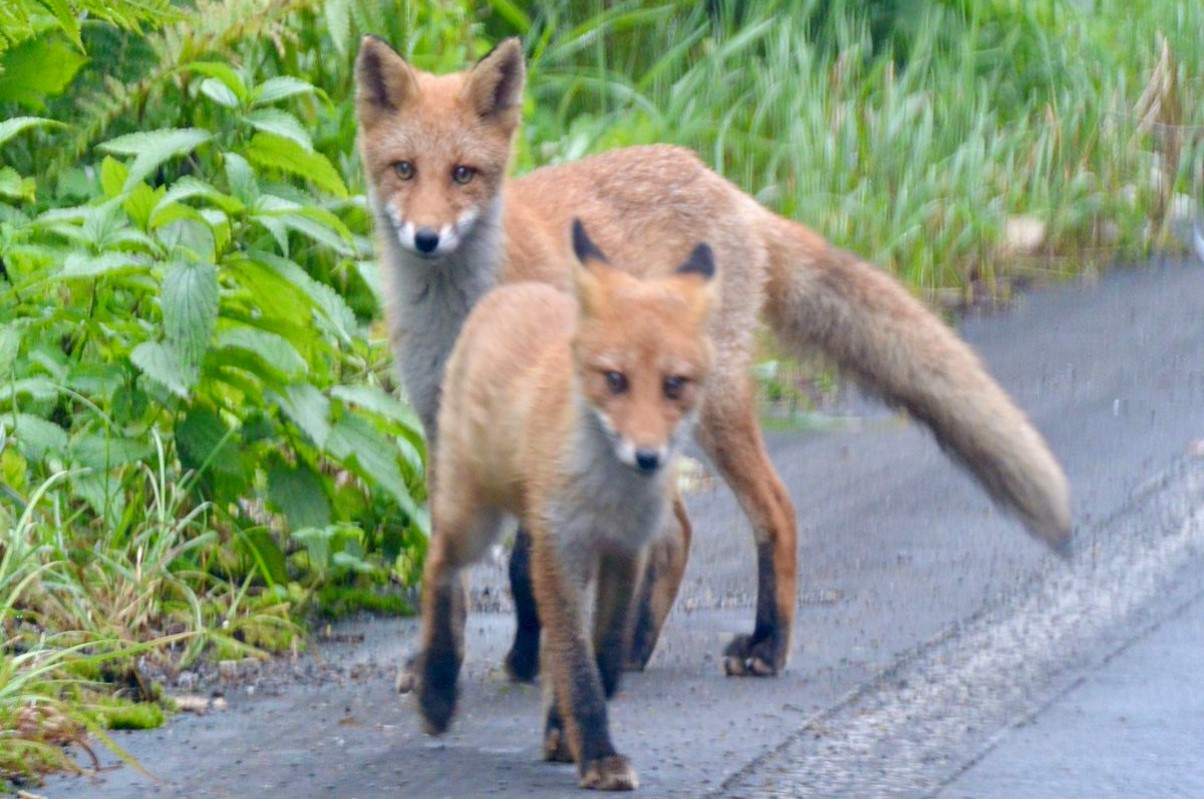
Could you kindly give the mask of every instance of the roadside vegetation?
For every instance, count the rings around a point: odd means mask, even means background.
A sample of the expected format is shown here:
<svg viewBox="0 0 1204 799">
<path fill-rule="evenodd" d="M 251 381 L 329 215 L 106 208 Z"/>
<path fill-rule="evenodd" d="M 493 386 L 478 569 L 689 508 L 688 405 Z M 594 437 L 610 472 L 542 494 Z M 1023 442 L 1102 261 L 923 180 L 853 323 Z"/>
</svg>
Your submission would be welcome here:
<svg viewBox="0 0 1204 799">
<path fill-rule="evenodd" d="M 328 0 L 12 0 L 0 13 L 0 776 L 17 781 L 82 761 L 113 726 L 153 726 L 171 704 L 156 682 L 198 665 L 301 648 L 313 615 L 361 607 L 405 613 L 426 545 L 424 447 L 417 420 L 397 393 L 383 330 L 363 184 L 355 149 L 352 66 L 360 34 L 380 34 L 425 70 L 455 70 L 509 34 L 522 37 L 529 59 L 528 94 L 516 168 L 519 172 L 622 145 L 670 141 L 694 148 L 715 168 L 765 202 L 891 270 L 928 297 L 961 304 L 1005 300 L 1018 283 L 1088 274 L 1110 262 L 1175 248 L 1202 192 L 1204 163 L 1204 6 L 1194 0 L 1133 4 L 1112 0 L 789 0 L 752 4 L 728 0 L 515 2 Z M 770 362 L 760 376 L 771 398 L 797 391 Z"/>
</svg>

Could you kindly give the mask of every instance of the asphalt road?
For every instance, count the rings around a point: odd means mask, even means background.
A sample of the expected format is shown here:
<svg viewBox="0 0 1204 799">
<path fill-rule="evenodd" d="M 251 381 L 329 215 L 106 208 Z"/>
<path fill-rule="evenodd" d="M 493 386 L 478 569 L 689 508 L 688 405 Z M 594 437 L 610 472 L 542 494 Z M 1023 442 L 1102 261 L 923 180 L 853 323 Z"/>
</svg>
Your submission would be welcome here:
<svg viewBox="0 0 1204 799">
<path fill-rule="evenodd" d="M 1199 707 L 1177 698 L 1204 635 L 1204 331 L 1204 267 L 1194 263 L 1115 271 L 1097 284 L 1047 288 L 1023 298 L 1012 312 L 963 322 L 962 332 L 1049 439 L 1074 488 L 1077 555 L 1070 565 L 1044 553 L 941 453 L 924 431 L 855 398 L 856 421 L 833 433 L 771 433 L 770 450 L 799 509 L 802 587 L 792 660 L 784 676 L 770 680 L 724 678 L 718 653 L 728 638 L 751 625 L 754 570 L 750 533 L 726 488 L 705 489 L 688 497 L 696 535 L 685 586 L 648 672 L 628 677 L 611 707 L 615 741 L 641 772 L 641 795 L 663 797 L 858 796 L 1172 796 L 1189 782 L 1165 763 L 1191 769 L 1197 760 L 1172 753 L 1201 750 L 1204 740 Z M 394 668 L 415 637 L 415 623 L 366 619 L 336 631 L 362 640 L 320 643 L 315 656 L 267 677 L 227 683 L 227 710 L 179 718 L 162 730 L 116 737 L 157 779 L 120 765 L 95 777 L 54 779 L 38 792 L 47 797 L 339 797 L 564 796 L 576 793 L 572 768 L 540 762 L 540 689 L 507 684 L 498 668 L 513 623 L 505 612 L 477 612 L 470 619 L 461 714 L 449 734 L 437 740 L 422 735 L 413 707 L 391 693 Z M 502 570 L 494 563 L 475 574 L 483 603 L 498 595 Z M 1107 793 L 1107 762 L 1135 780 Z M 1131 758 L 1143 735 L 1166 758 Z M 1058 775 L 1057 790 L 1029 791 L 1050 768 Z"/>
</svg>

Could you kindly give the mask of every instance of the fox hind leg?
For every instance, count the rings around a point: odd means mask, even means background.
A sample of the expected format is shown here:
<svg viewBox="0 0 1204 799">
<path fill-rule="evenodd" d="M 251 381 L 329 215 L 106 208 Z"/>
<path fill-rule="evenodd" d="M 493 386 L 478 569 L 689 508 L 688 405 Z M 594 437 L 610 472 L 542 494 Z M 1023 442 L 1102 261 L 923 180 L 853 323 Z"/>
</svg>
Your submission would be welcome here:
<svg viewBox="0 0 1204 799">
<path fill-rule="evenodd" d="M 794 619 L 797 584 L 797 524 L 794 506 L 768 457 L 757 420 L 751 386 L 746 377 L 727 380 L 725 385 L 709 388 L 698 430 L 699 442 L 736 495 L 753 528 L 756 540 L 758 585 L 755 624 L 753 634 L 737 636 L 724 651 L 726 672 L 730 676 L 774 676 L 784 667 L 788 656 Z"/>
<path fill-rule="evenodd" d="M 531 548 L 531 536 L 521 525 L 517 532 L 509 563 L 509 577 L 516 617 L 516 629 L 513 644 L 505 659 L 505 668 L 511 679 L 517 682 L 532 682 L 539 671 L 540 622 L 537 612 L 530 568 Z"/>
</svg>

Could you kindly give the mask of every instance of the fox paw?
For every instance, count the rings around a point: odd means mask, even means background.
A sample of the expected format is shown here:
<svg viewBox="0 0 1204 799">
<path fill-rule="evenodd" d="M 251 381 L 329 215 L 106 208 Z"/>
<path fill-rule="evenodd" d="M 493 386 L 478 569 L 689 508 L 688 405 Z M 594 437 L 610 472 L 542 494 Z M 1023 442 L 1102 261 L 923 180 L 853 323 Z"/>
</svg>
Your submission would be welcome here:
<svg viewBox="0 0 1204 799">
<path fill-rule="evenodd" d="M 585 763 L 581 769 L 580 786 L 587 789 L 611 791 L 629 791 L 637 789 L 639 784 L 638 774 L 625 756 L 615 754 Z"/>
<path fill-rule="evenodd" d="M 407 694 L 414 691 L 417 685 L 418 678 L 414 669 L 416 660 L 416 656 L 412 655 L 405 660 L 399 668 L 395 680 L 395 688 L 398 694 Z"/>
<path fill-rule="evenodd" d="M 566 732 L 563 727 L 549 725 L 545 732 L 543 747 L 543 756 L 545 761 L 549 762 L 572 763 L 574 759 L 568 744 Z"/>
<path fill-rule="evenodd" d="M 786 655 L 784 646 L 772 635 L 757 639 L 750 635 L 740 635 L 733 639 L 724 650 L 724 668 L 727 676 L 745 676 L 768 677 L 776 676 L 785 664 Z"/>
<path fill-rule="evenodd" d="M 432 657 L 429 653 L 417 659 L 412 670 L 416 677 L 416 690 L 419 709 L 423 719 L 425 729 L 428 734 L 437 735 L 447 731 L 456 708 L 457 692 L 458 664 L 448 659 Z"/>
<path fill-rule="evenodd" d="M 539 673 L 539 640 L 537 635 L 532 639 L 528 636 L 517 636 L 511 649 L 507 655 L 504 662 L 505 670 L 512 681 L 522 683 L 531 683 Z"/>
</svg>

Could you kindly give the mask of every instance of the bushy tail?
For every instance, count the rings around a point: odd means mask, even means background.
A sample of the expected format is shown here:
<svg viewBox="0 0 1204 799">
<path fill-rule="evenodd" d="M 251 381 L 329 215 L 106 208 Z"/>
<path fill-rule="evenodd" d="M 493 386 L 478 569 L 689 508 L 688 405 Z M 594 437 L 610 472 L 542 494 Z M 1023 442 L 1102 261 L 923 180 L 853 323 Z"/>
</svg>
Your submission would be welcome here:
<svg viewBox="0 0 1204 799">
<path fill-rule="evenodd" d="M 762 218 L 770 261 L 767 312 L 775 333 L 786 346 L 820 351 L 890 404 L 900 406 L 929 426 L 944 449 L 972 473 L 998 503 L 1019 517 L 1032 534 L 1063 555 L 1070 550 L 1070 503 L 1067 479 L 1043 438 L 1000 386 L 990 377 L 971 348 L 888 274 L 833 246 L 803 226 L 767 212 Z"/>
</svg>

